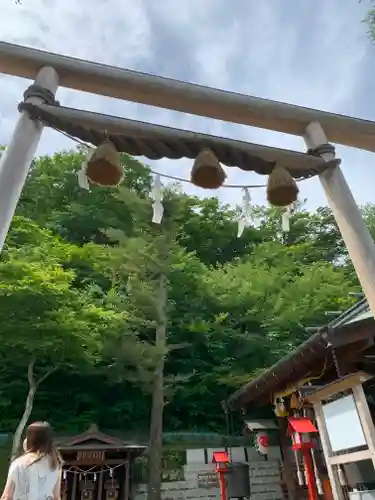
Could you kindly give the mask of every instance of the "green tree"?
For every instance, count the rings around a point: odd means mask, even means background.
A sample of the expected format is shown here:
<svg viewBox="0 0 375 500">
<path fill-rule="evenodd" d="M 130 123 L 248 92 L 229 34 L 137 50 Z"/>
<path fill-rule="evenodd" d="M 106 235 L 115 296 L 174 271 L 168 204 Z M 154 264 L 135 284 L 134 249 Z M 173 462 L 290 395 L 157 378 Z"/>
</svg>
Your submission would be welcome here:
<svg viewBox="0 0 375 500">
<path fill-rule="evenodd" d="M 74 253 L 74 248 L 53 235 L 48 231 L 41 229 L 33 222 L 16 217 L 0 263 L 0 352 L 2 370 L 11 365 L 21 371 L 27 371 L 28 391 L 23 412 L 15 431 L 12 450 L 12 457 L 16 455 L 19 449 L 22 432 L 31 414 L 37 389 L 53 372 L 63 366 L 79 363 L 82 372 L 96 361 L 100 352 L 101 336 L 107 328 L 117 328 L 121 323 L 123 315 L 108 307 L 104 308 L 95 298 L 89 289 L 78 289 L 73 286 L 75 276 L 73 271 L 63 266 Z"/>
<path fill-rule="evenodd" d="M 204 200 L 186 195 L 177 189 L 173 190 L 173 234 L 166 272 L 168 302 L 167 313 L 168 350 L 155 349 L 155 300 L 161 270 L 150 273 L 150 267 L 159 263 L 157 246 L 166 235 L 150 223 L 151 207 L 147 196 L 151 182 L 149 169 L 136 161 L 124 155 L 125 179 L 121 189 L 93 188 L 90 193 L 78 188 L 76 176 L 84 158 L 81 151 L 69 152 L 36 159 L 18 209 L 18 216 L 7 241 L 7 248 L 12 256 L 21 255 L 26 264 L 59 271 L 70 281 L 62 298 L 78 297 L 107 313 L 120 315 L 121 324 L 110 323 L 101 336 L 94 363 L 62 362 L 58 370 L 50 375 L 39 389 L 33 414 L 42 418 L 46 416 L 60 428 L 73 433 L 93 421 L 105 428 L 149 427 L 148 415 L 151 405 L 150 384 L 158 358 L 163 350 L 164 430 L 225 430 L 225 422 L 220 403 L 235 387 L 273 363 L 306 337 L 305 326 L 317 326 L 327 321 L 325 310 L 342 310 L 349 304 L 348 291 L 358 290 L 358 283 L 330 210 L 324 207 L 312 213 L 299 205 L 292 218 L 290 234 L 284 235 L 280 229 L 280 211 L 272 208 L 253 207 L 251 226 L 237 239 L 237 211 L 223 205 L 215 198 Z M 26 370 L 25 362 L 12 364 L 10 355 L 0 371 L 3 387 L 0 400 L 3 425 L 14 426 L 16 418 L 23 411 Z M 49 365 L 37 360 L 36 377 L 43 376 Z M 34 324 L 44 324 L 48 317 L 47 310 L 41 309 Z M 372 206 L 365 208 L 367 220 L 371 226 Z M 33 322 L 42 302 L 30 314 L 29 323 Z M 18 311 L 16 301 L 10 301 L 9 311 Z M 86 317 L 84 311 L 77 311 L 77 320 Z M 169 194 L 166 200 L 166 221 L 169 213 Z M 44 332 L 34 329 L 35 339 Z M 122 236 L 116 240 L 110 228 Z M 115 353 L 108 347 L 111 343 L 117 347 Z M 32 275 L 27 266 L 24 276 Z M 8 387 L 12 387 L 13 396 L 9 397 Z"/>
<path fill-rule="evenodd" d="M 177 243 L 174 217 L 178 210 L 179 199 L 171 192 L 165 202 L 164 220 L 160 226 L 150 225 L 150 203 L 143 200 L 138 200 L 138 234 L 131 238 L 115 230 L 110 233 L 113 239 L 113 261 L 117 298 L 123 301 L 123 309 L 129 313 L 126 328 L 136 336 L 144 353 L 151 355 L 147 362 L 139 363 L 139 359 L 129 358 L 129 349 L 125 344 L 120 352 L 125 353 L 127 363 L 136 368 L 135 383 L 141 382 L 151 393 L 152 398 L 150 423 L 148 479 L 148 500 L 160 500 L 161 490 L 163 423 L 164 408 L 169 384 L 175 385 L 178 377 L 172 377 L 167 385 L 164 371 L 166 358 L 175 347 L 168 344 L 169 314 L 173 304 L 169 299 L 170 281 L 172 274 L 181 264 L 181 258 L 184 252 Z M 129 197 L 129 193 L 124 188 L 119 192 L 122 199 Z M 143 218 L 148 215 L 148 219 Z"/>
<path fill-rule="evenodd" d="M 130 236 L 134 228 L 134 211 L 132 205 L 127 204 L 126 200 L 117 200 L 117 189 L 108 189 L 92 186 L 89 192 L 79 187 L 77 179 L 77 173 L 81 168 L 85 158 L 85 151 L 80 150 L 58 153 L 50 157 L 44 156 L 36 159 L 30 173 L 17 210 L 17 214 L 30 218 L 42 226 L 46 226 L 68 241 L 79 245 L 91 242 L 102 244 L 109 243 L 105 233 L 110 227 L 115 227 L 124 231 Z M 135 191 L 140 196 L 144 196 L 149 192 L 151 180 L 149 170 L 139 162 L 127 155 L 122 155 L 122 164 L 124 171 L 124 186 Z"/>
</svg>

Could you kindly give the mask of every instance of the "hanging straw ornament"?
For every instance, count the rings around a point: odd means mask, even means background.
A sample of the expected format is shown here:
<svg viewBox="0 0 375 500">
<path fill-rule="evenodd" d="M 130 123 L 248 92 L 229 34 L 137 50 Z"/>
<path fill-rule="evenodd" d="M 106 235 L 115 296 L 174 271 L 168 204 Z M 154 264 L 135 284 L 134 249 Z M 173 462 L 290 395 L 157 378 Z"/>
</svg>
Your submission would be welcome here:
<svg viewBox="0 0 375 500">
<path fill-rule="evenodd" d="M 216 156 L 211 150 L 206 148 L 199 153 L 194 162 L 191 172 L 191 182 L 197 186 L 206 189 L 216 189 L 222 186 L 226 178 L 226 175 L 219 161 Z"/>
<path fill-rule="evenodd" d="M 250 218 L 251 198 L 248 188 L 244 187 L 246 188 L 243 188 L 242 209 L 240 217 L 238 223 L 238 229 L 237 238 L 241 237 L 243 233 L 245 228 L 249 223 Z"/>
<path fill-rule="evenodd" d="M 289 204 L 291 205 L 287 206 L 285 210 L 282 214 L 282 230 L 283 232 L 288 233 L 290 230 L 290 219 L 293 213 L 294 205 L 295 204 Z"/>
<path fill-rule="evenodd" d="M 162 202 L 163 200 L 163 185 L 161 181 L 161 177 L 158 173 L 154 178 L 154 183 L 152 189 L 150 193 L 150 197 L 153 201 L 152 206 L 153 210 L 153 214 L 152 223 L 160 224 L 162 221 L 164 211 L 164 207 Z"/>
<path fill-rule="evenodd" d="M 118 186 L 121 182 L 123 178 L 123 169 L 121 166 L 119 153 L 113 144 L 107 140 L 101 144 L 89 154 L 85 168 L 85 173 L 89 182 L 103 187 L 111 187 Z"/>
<path fill-rule="evenodd" d="M 294 203 L 297 199 L 299 190 L 295 180 L 289 172 L 283 167 L 276 164 L 268 178 L 267 191 L 267 199 L 272 205 L 284 207 Z"/>
</svg>

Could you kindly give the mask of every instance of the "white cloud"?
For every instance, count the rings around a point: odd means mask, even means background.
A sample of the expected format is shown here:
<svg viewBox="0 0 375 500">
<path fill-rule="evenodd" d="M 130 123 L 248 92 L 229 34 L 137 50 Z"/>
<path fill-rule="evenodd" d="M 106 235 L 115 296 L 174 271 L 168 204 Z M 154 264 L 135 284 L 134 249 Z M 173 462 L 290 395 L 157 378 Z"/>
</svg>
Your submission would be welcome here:
<svg viewBox="0 0 375 500">
<path fill-rule="evenodd" d="M 23 5 L 3 1 L 0 28 L 3 40 L 115 65 L 186 80 L 235 91 L 341 113 L 361 111 L 365 100 L 373 101 L 373 95 L 360 95 L 360 81 L 374 71 L 375 67 L 368 55 L 372 48 L 368 42 L 365 26 L 361 23 L 367 6 L 348 1 L 343 9 L 342 0 L 316 0 L 310 3 L 303 0 L 265 0 L 254 2 L 243 0 L 231 3 L 226 0 L 164 0 L 160 3 L 153 0 L 91 0 L 85 3 L 74 0 L 23 0 Z M 301 139 L 271 132 L 182 114 L 70 91 L 64 90 L 59 92 L 59 100 L 64 104 L 173 126 L 244 139 L 253 142 L 300 150 L 304 148 Z M 27 84 L 21 80 L 8 77 L 0 77 L 1 141 L 8 140 L 17 115 L 16 106 Z M 368 173 L 371 159 L 369 154 L 340 148 L 344 161 L 344 169 L 354 193 L 360 202 L 375 201 L 372 188 L 363 188 L 362 180 Z M 325 202 L 318 181 L 303 182 L 301 195 L 308 198 L 311 207 Z M 155 166 L 160 170 L 185 177 L 189 175 L 190 162 L 162 161 Z M 44 136 L 39 152 L 50 152 L 67 146 L 66 139 L 50 131 Z M 265 179 L 228 169 L 230 183 L 264 183 Z M 220 195 L 224 201 L 235 202 L 241 195 L 230 190 L 221 190 Z M 264 190 L 258 190 L 252 195 L 256 202 L 264 202 Z"/>
</svg>

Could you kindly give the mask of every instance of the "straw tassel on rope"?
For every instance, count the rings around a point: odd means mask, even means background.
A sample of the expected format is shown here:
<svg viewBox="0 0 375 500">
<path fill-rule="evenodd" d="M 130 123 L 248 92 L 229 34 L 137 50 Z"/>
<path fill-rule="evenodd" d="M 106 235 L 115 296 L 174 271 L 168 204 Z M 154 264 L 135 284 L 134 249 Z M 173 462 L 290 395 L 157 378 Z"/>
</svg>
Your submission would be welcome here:
<svg viewBox="0 0 375 500">
<path fill-rule="evenodd" d="M 267 190 L 267 199 L 272 205 L 284 207 L 294 203 L 297 199 L 299 190 L 296 182 L 288 170 L 281 166 L 276 164 L 268 179 Z"/>
<path fill-rule="evenodd" d="M 120 156 L 115 146 L 108 140 L 98 146 L 93 152 L 87 162 L 86 167 L 86 175 L 90 183 L 105 187 L 109 187 L 118 186 L 121 182 L 123 178 L 123 169 L 120 163 Z"/>
<path fill-rule="evenodd" d="M 216 156 L 211 150 L 206 148 L 199 153 L 194 162 L 191 172 L 191 182 L 197 186 L 206 189 L 216 189 L 222 186 L 226 178 L 226 175 L 219 161 Z"/>
</svg>

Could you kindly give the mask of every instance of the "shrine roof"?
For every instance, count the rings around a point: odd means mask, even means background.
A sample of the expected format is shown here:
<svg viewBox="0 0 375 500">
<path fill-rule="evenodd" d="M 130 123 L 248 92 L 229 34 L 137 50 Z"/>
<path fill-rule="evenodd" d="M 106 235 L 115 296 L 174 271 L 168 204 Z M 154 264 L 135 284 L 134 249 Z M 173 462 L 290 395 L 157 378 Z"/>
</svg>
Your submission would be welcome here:
<svg viewBox="0 0 375 500">
<path fill-rule="evenodd" d="M 285 390 L 288 386 L 298 383 L 302 378 L 321 374 L 327 369 L 327 345 L 332 344 L 342 346 L 375 336 L 375 332 L 373 327 L 374 319 L 371 313 L 366 299 L 362 299 L 325 326 L 321 327 L 311 336 L 290 353 L 231 395 L 225 403 L 230 410 L 239 409 L 251 403 L 263 404 L 270 401 L 270 394 Z"/>
<path fill-rule="evenodd" d="M 144 443 L 130 442 L 129 441 L 119 437 L 101 432 L 95 424 L 93 424 L 84 432 L 74 436 L 59 436 L 55 439 L 56 445 L 60 450 L 108 450 L 112 449 L 115 450 L 137 450 L 146 449 L 147 447 Z"/>
</svg>

